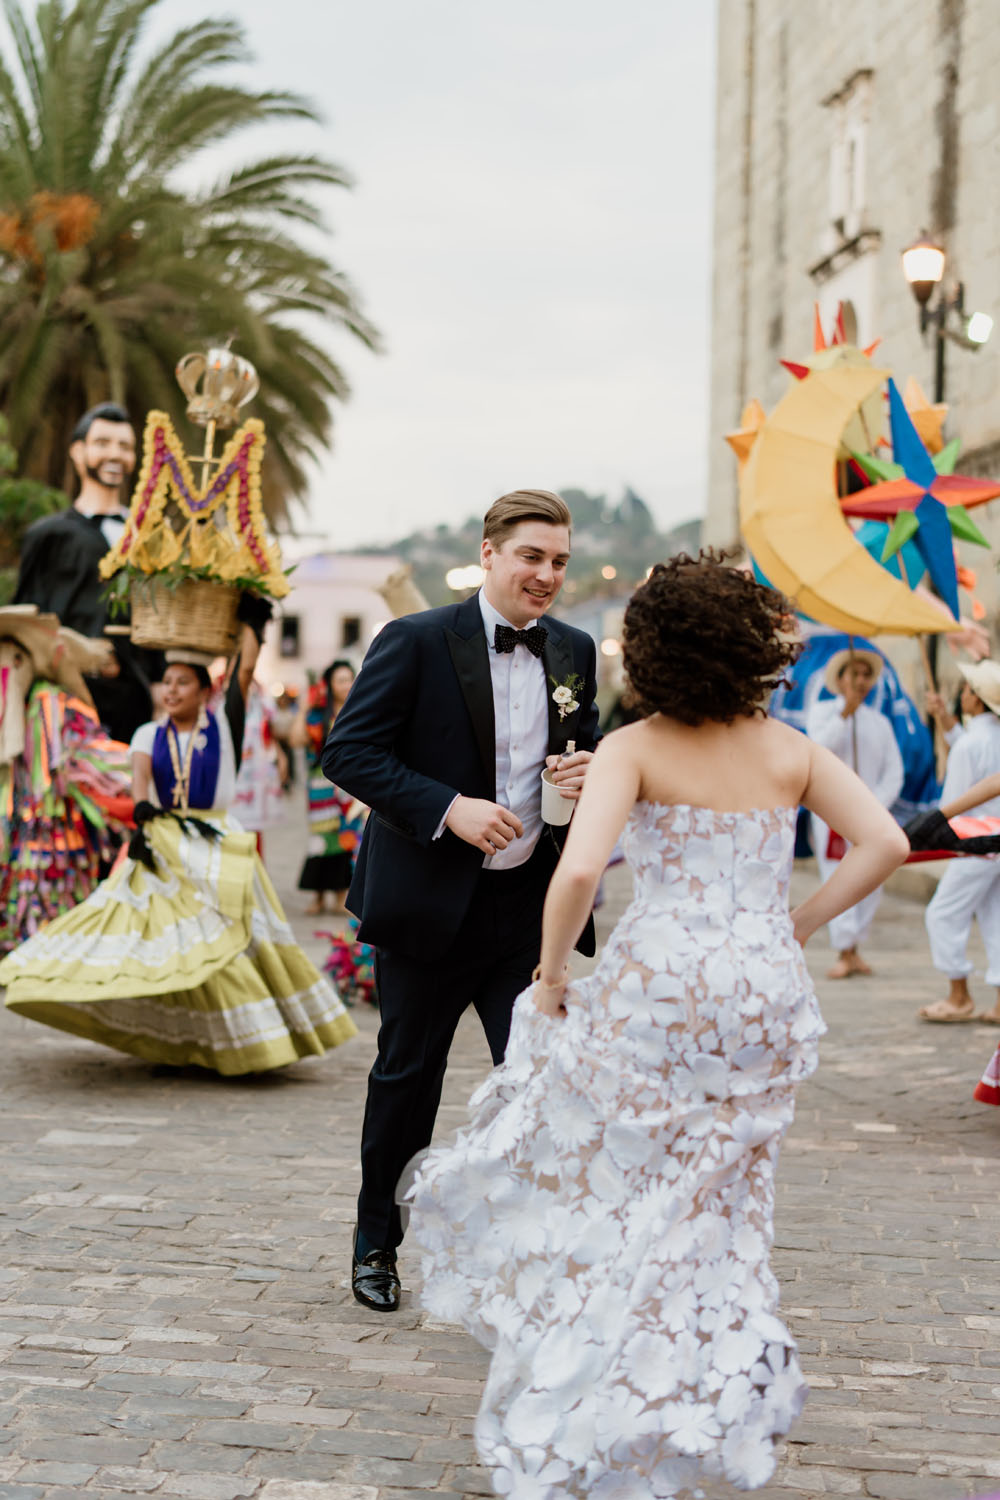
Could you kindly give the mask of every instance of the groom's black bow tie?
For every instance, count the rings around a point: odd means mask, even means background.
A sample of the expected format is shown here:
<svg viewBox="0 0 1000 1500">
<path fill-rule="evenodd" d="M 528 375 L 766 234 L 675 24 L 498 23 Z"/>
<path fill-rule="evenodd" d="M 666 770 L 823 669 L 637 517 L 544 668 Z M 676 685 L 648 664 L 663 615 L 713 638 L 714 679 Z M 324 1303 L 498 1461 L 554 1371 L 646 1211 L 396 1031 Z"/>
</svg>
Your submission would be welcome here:
<svg viewBox="0 0 1000 1500">
<path fill-rule="evenodd" d="M 497 653 L 513 652 L 517 645 L 522 644 L 537 658 L 541 657 L 548 633 L 544 627 L 537 626 L 521 631 L 499 623 L 495 628 L 494 648 Z"/>
</svg>

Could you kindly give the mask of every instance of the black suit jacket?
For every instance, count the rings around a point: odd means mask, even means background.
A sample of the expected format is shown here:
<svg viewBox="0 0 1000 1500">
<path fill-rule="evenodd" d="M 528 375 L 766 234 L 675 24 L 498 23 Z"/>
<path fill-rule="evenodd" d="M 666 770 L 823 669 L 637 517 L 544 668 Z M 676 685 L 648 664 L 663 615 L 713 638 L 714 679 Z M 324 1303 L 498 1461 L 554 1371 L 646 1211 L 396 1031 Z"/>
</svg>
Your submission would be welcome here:
<svg viewBox="0 0 1000 1500">
<path fill-rule="evenodd" d="M 321 763 L 327 778 L 372 808 L 348 898 L 349 908 L 361 918 L 360 939 L 415 957 L 437 958 L 449 949 L 467 910 L 484 855 L 446 829 L 438 841 L 433 837 L 456 794 L 495 801 L 495 729 L 489 654 L 478 597 L 389 622 L 376 638 L 326 742 Z M 561 753 L 571 738 L 580 750 L 593 750 L 600 736 L 596 706 L 596 649 L 590 636 L 557 620 L 544 620 L 548 636 L 543 657 L 546 676 L 559 684 L 574 674 L 583 680 L 578 709 L 562 721 L 549 692 L 549 753 Z M 547 826 L 542 832 L 542 855 L 555 867 L 561 847 Z M 595 952 L 592 921 L 577 944 L 585 954 Z"/>
<path fill-rule="evenodd" d="M 100 517 L 86 517 L 72 507 L 39 520 L 29 527 L 23 538 L 15 603 L 29 603 L 56 614 L 61 624 L 91 638 L 101 638 L 108 620 L 107 584 L 98 573 L 98 564 L 110 548 L 100 528 Z M 152 719 L 153 705 L 150 684 L 163 676 L 163 655 L 134 646 L 128 636 L 115 636 L 113 643 L 121 671 L 117 678 L 88 677 L 87 681 L 99 718 L 115 739 L 128 742 L 139 725 Z M 128 623 L 127 613 L 115 623 Z"/>
</svg>

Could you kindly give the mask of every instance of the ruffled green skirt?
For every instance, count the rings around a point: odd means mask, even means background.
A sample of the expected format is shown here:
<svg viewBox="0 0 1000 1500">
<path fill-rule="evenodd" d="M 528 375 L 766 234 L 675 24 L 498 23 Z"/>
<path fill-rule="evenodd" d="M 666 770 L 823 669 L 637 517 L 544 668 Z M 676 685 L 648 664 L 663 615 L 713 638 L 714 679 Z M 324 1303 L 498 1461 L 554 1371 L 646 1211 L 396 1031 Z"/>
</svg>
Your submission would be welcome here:
<svg viewBox="0 0 1000 1500">
<path fill-rule="evenodd" d="M 6 1006 L 18 1014 L 154 1062 L 199 1065 L 227 1075 L 269 1070 L 309 1055 L 320 1055 L 356 1034 L 356 1028 L 333 988 L 298 947 L 272 884 L 255 850 L 255 839 L 222 813 L 197 814 L 221 831 L 217 841 L 171 818 L 156 818 L 145 828 L 156 869 L 126 858 L 82 904 L 58 917 L 0 962 L 0 985 L 7 985 Z"/>
</svg>

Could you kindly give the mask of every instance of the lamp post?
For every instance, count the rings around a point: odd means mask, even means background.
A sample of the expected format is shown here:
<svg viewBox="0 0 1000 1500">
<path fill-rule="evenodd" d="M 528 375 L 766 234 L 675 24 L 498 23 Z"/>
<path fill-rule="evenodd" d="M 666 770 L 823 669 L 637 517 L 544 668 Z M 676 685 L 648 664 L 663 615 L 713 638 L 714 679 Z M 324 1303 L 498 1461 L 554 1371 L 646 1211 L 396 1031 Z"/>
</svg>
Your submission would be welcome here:
<svg viewBox="0 0 1000 1500">
<path fill-rule="evenodd" d="M 945 388 L 945 340 L 949 339 L 963 347 L 974 350 L 980 348 L 989 338 L 993 324 L 993 319 L 983 312 L 966 313 L 964 301 L 964 285 L 956 282 L 948 292 L 942 286 L 946 262 L 946 252 L 923 231 L 916 242 L 902 252 L 903 273 L 918 305 L 921 334 L 933 330 L 935 346 L 934 403 L 943 403 Z M 941 292 L 932 306 L 932 298 L 939 287 Z"/>
<path fill-rule="evenodd" d="M 959 281 L 947 293 L 942 286 L 947 257 L 943 248 L 923 231 L 916 241 L 902 252 L 902 270 L 918 305 L 920 330 L 922 335 L 933 329 L 935 343 L 934 402 L 937 406 L 944 402 L 945 386 L 945 340 L 949 339 L 967 349 L 976 350 L 987 341 L 992 330 L 992 317 L 982 312 L 966 313 L 964 302 L 964 286 Z M 939 637 L 935 634 L 930 637 L 928 644 L 928 659 L 931 681 L 936 686 L 937 649 Z M 939 287 L 941 292 L 933 303 L 934 293 Z"/>
</svg>

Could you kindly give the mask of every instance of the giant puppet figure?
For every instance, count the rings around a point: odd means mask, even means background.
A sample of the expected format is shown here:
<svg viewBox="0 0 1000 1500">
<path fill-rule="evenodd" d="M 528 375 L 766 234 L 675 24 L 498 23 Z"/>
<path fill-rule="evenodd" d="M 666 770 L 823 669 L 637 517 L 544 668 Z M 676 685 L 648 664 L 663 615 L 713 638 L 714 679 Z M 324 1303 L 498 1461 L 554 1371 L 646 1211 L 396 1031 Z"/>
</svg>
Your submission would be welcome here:
<svg viewBox="0 0 1000 1500">
<path fill-rule="evenodd" d="M 15 601 L 54 613 L 63 625 L 86 637 L 100 638 L 108 622 L 107 583 L 99 574 L 99 564 L 123 533 L 128 512 L 123 503 L 123 494 L 136 465 L 136 437 L 128 413 L 115 403 L 102 403 L 84 414 L 74 429 L 69 454 L 80 484 L 79 494 L 66 509 L 38 520 L 28 529 L 23 542 Z M 126 634 L 116 637 L 113 650 L 101 654 L 97 669 L 87 668 L 89 693 L 100 719 L 114 739 L 128 742 L 137 727 L 152 716 L 151 684 L 163 674 L 161 654 L 134 646 Z"/>
</svg>

